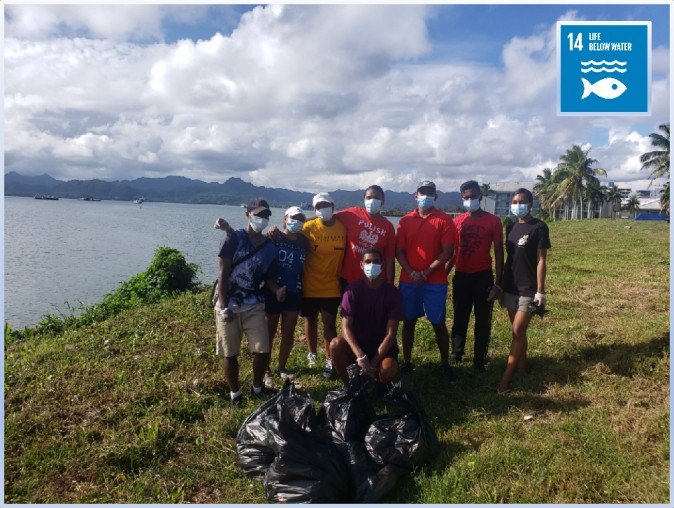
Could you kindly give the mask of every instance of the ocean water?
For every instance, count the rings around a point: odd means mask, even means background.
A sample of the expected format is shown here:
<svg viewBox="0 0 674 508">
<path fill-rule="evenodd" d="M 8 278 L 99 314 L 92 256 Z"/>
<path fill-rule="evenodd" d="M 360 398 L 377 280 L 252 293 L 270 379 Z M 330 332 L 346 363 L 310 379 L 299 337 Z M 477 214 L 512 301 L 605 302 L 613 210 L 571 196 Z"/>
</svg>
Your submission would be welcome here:
<svg viewBox="0 0 674 508">
<path fill-rule="evenodd" d="M 129 277 L 146 269 L 157 247 L 168 246 L 179 249 L 189 261 L 200 265 L 199 279 L 206 282 L 216 279 L 218 246 L 224 232 L 212 228 L 216 217 L 224 217 L 236 228 L 245 227 L 244 208 L 234 206 L 163 203 L 148 202 L 139 206 L 128 202 L 111 201 L 91 202 L 67 199 L 47 201 L 8 196 L 5 200 L 5 288 L 4 299 L 5 321 L 15 328 L 34 325 L 46 314 L 69 313 L 69 306 L 94 304 Z M 282 220 L 283 209 L 273 209 L 270 223 L 279 225 Z"/>
<path fill-rule="evenodd" d="M 224 232 L 212 228 L 217 217 L 223 217 L 236 229 L 246 226 L 245 208 L 222 205 L 198 205 L 148 202 L 139 206 L 128 202 L 110 201 L 92 202 L 66 199 L 47 201 L 8 196 L 5 200 L 5 266 L 4 319 L 14 328 L 35 325 L 46 314 L 69 313 L 71 306 L 94 304 L 131 276 L 146 269 L 157 247 L 168 246 L 181 250 L 188 262 L 197 263 L 200 267 L 199 279 L 208 284 L 217 277 L 218 247 Z M 284 210 L 273 208 L 270 225 L 281 226 Z M 398 218 L 390 218 L 395 226 Z"/>
</svg>

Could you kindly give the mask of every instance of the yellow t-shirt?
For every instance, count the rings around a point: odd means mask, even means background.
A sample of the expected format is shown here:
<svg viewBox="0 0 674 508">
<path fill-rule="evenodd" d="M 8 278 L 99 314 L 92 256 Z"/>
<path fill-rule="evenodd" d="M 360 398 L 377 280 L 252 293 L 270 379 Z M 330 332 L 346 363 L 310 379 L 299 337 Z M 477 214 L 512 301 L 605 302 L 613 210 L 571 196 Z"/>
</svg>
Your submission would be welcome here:
<svg viewBox="0 0 674 508">
<path fill-rule="evenodd" d="M 341 272 L 346 240 L 346 230 L 343 224 L 337 219 L 332 226 L 326 226 L 318 217 L 305 222 L 301 233 L 308 238 L 308 249 L 303 272 L 303 280 L 302 284 L 304 297 L 320 298 L 341 297 L 339 277 Z"/>
</svg>

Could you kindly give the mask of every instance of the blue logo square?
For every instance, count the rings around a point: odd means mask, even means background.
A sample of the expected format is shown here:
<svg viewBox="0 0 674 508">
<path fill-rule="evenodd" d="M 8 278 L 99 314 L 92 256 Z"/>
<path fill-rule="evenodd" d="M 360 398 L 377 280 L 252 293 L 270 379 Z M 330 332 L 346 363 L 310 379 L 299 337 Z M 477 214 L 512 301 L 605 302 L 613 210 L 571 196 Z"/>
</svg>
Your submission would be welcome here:
<svg viewBox="0 0 674 508">
<path fill-rule="evenodd" d="M 651 22 L 557 22 L 559 83 L 559 115 L 646 115 L 650 113 L 651 55 Z"/>
</svg>

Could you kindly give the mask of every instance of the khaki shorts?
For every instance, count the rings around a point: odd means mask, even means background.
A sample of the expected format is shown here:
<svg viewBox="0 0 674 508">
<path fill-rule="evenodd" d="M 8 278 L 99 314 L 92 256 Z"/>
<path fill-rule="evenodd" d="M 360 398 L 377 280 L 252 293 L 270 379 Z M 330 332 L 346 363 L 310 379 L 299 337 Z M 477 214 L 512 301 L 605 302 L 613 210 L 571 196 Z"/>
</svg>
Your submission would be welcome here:
<svg viewBox="0 0 674 508">
<path fill-rule="evenodd" d="M 533 297 L 520 296 L 510 293 L 505 292 L 502 296 L 500 300 L 501 306 L 510 310 L 515 311 L 529 312 L 528 307 L 533 301 Z"/>
<path fill-rule="evenodd" d="M 245 333 L 247 337 L 249 349 L 252 353 L 269 353 L 269 341 L 267 324 L 265 320 L 265 312 L 264 303 L 259 303 L 249 310 L 238 313 L 234 313 L 234 319 L 230 322 L 226 322 L 220 315 L 217 310 L 214 311 L 216 323 L 216 352 L 218 356 L 225 357 L 232 357 L 239 354 L 243 335 Z"/>
</svg>

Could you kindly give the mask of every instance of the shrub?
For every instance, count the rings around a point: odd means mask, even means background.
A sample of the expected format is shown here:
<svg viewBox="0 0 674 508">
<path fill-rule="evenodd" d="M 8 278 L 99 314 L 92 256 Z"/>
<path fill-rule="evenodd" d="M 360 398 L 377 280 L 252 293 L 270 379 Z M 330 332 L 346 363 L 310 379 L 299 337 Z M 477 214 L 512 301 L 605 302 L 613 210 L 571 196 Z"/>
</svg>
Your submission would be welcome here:
<svg viewBox="0 0 674 508">
<path fill-rule="evenodd" d="M 508 227 L 513 221 L 512 217 L 509 214 L 502 219 L 502 222 L 504 229 Z"/>
</svg>

